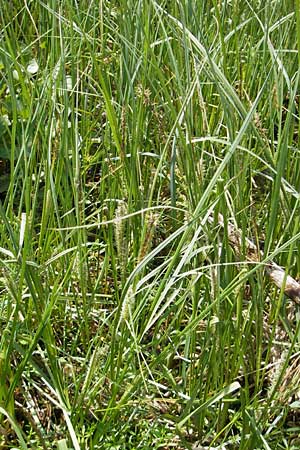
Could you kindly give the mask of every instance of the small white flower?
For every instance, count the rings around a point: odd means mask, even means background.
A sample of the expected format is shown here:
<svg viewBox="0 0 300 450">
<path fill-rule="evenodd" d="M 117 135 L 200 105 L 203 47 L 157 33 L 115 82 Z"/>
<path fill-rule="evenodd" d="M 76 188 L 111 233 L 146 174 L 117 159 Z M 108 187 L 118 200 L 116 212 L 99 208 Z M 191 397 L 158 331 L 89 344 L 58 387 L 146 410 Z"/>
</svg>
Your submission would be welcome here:
<svg viewBox="0 0 300 450">
<path fill-rule="evenodd" d="M 8 115 L 7 114 L 3 114 L 5 115 L 2 115 L 2 119 L 4 123 L 8 126 L 12 125 L 11 124 L 11 122 Z"/>
<path fill-rule="evenodd" d="M 19 79 L 19 74 L 17 70 L 15 68 L 12 72 L 12 75 L 14 79 L 18 81 Z"/>
<path fill-rule="evenodd" d="M 39 70 L 39 66 L 36 60 L 34 59 L 32 59 L 26 69 L 28 75 L 31 76 L 35 75 L 38 71 Z"/>
</svg>

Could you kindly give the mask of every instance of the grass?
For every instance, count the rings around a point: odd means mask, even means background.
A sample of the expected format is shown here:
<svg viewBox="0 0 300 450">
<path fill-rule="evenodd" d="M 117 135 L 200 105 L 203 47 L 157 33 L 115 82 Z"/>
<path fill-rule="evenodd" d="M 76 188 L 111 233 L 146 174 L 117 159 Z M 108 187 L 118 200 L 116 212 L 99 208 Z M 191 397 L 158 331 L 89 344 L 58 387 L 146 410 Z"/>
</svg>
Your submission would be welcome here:
<svg viewBox="0 0 300 450">
<path fill-rule="evenodd" d="M 0 0 L 0 220 L 0 448 L 5 449 L 196 449 L 296 449 L 299 445 L 299 308 L 268 282 L 263 266 L 271 258 L 296 279 L 300 272 L 299 242 L 299 85 L 300 5 L 298 0 L 178 2 L 154 1 L 15 1 L 8 5 Z M 226 229 L 218 225 L 218 213 L 242 232 L 241 256 L 234 253 Z M 246 258 L 248 238 L 264 249 L 263 262 L 250 264 Z"/>
</svg>

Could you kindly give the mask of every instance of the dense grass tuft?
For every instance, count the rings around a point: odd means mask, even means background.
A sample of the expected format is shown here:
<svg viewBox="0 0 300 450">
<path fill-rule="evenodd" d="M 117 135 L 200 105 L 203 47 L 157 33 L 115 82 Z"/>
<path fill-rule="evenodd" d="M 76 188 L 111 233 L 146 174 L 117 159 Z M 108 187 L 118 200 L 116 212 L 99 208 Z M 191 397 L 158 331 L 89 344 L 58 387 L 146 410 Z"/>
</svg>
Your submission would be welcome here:
<svg viewBox="0 0 300 450">
<path fill-rule="evenodd" d="M 0 447 L 27 449 L 215 449 L 295 449 L 299 447 L 299 308 L 270 282 L 263 267 L 272 259 L 294 278 L 300 274 L 299 241 L 300 143 L 299 134 L 300 0 L 206 1 L 201 2 L 175 1 L 12 1 L 0 0 L 0 347 Z M 262 249 L 261 262 L 247 258 L 247 239 Z M 237 229 L 241 238 L 238 255 L 228 235 L 228 223 Z M 220 227 L 220 213 L 225 221 Z"/>
</svg>

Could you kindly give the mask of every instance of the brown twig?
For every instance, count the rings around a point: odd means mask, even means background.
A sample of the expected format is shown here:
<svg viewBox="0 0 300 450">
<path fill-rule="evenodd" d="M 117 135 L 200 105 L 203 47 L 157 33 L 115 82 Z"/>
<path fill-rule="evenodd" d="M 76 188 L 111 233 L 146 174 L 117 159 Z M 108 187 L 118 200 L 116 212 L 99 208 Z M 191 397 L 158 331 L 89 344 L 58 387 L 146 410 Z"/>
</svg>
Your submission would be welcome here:
<svg viewBox="0 0 300 450">
<path fill-rule="evenodd" d="M 291 299 L 300 305 L 300 285 L 294 278 L 289 275 L 287 275 L 285 270 L 272 261 L 267 262 L 265 272 L 273 283 L 281 290 L 284 284 L 284 293 Z M 240 258 L 242 254 L 243 242 L 241 231 L 237 229 L 234 225 L 228 223 L 227 228 L 228 239 L 237 257 Z M 247 261 L 252 262 L 260 262 L 263 252 L 258 248 L 254 242 L 247 238 L 244 240 L 246 248 L 245 250 Z M 224 230 L 224 221 L 223 217 L 220 213 L 218 216 L 218 223 Z"/>
</svg>

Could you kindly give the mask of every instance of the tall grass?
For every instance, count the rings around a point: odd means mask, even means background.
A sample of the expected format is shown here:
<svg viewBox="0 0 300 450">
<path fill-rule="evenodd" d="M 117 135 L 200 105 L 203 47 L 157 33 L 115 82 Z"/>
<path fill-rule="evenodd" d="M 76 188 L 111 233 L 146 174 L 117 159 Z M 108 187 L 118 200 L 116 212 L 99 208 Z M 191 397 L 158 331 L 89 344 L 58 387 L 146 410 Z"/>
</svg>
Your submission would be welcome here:
<svg viewBox="0 0 300 450">
<path fill-rule="evenodd" d="M 164 1 L 51 1 L 0 2 L 1 31 L 0 48 L 0 266 L 1 270 L 0 410 L 1 448 L 44 449 L 148 449 L 187 448 L 298 449 L 299 361 L 299 309 L 271 285 L 265 276 L 264 265 L 272 258 L 295 278 L 300 270 L 297 248 L 299 233 L 299 48 L 300 37 L 299 1 L 168 2 Z M 226 227 L 219 227 L 218 214 L 241 231 L 242 247 L 239 258 L 231 247 Z M 249 238 L 263 249 L 262 263 L 246 263 L 246 243 Z"/>
</svg>

